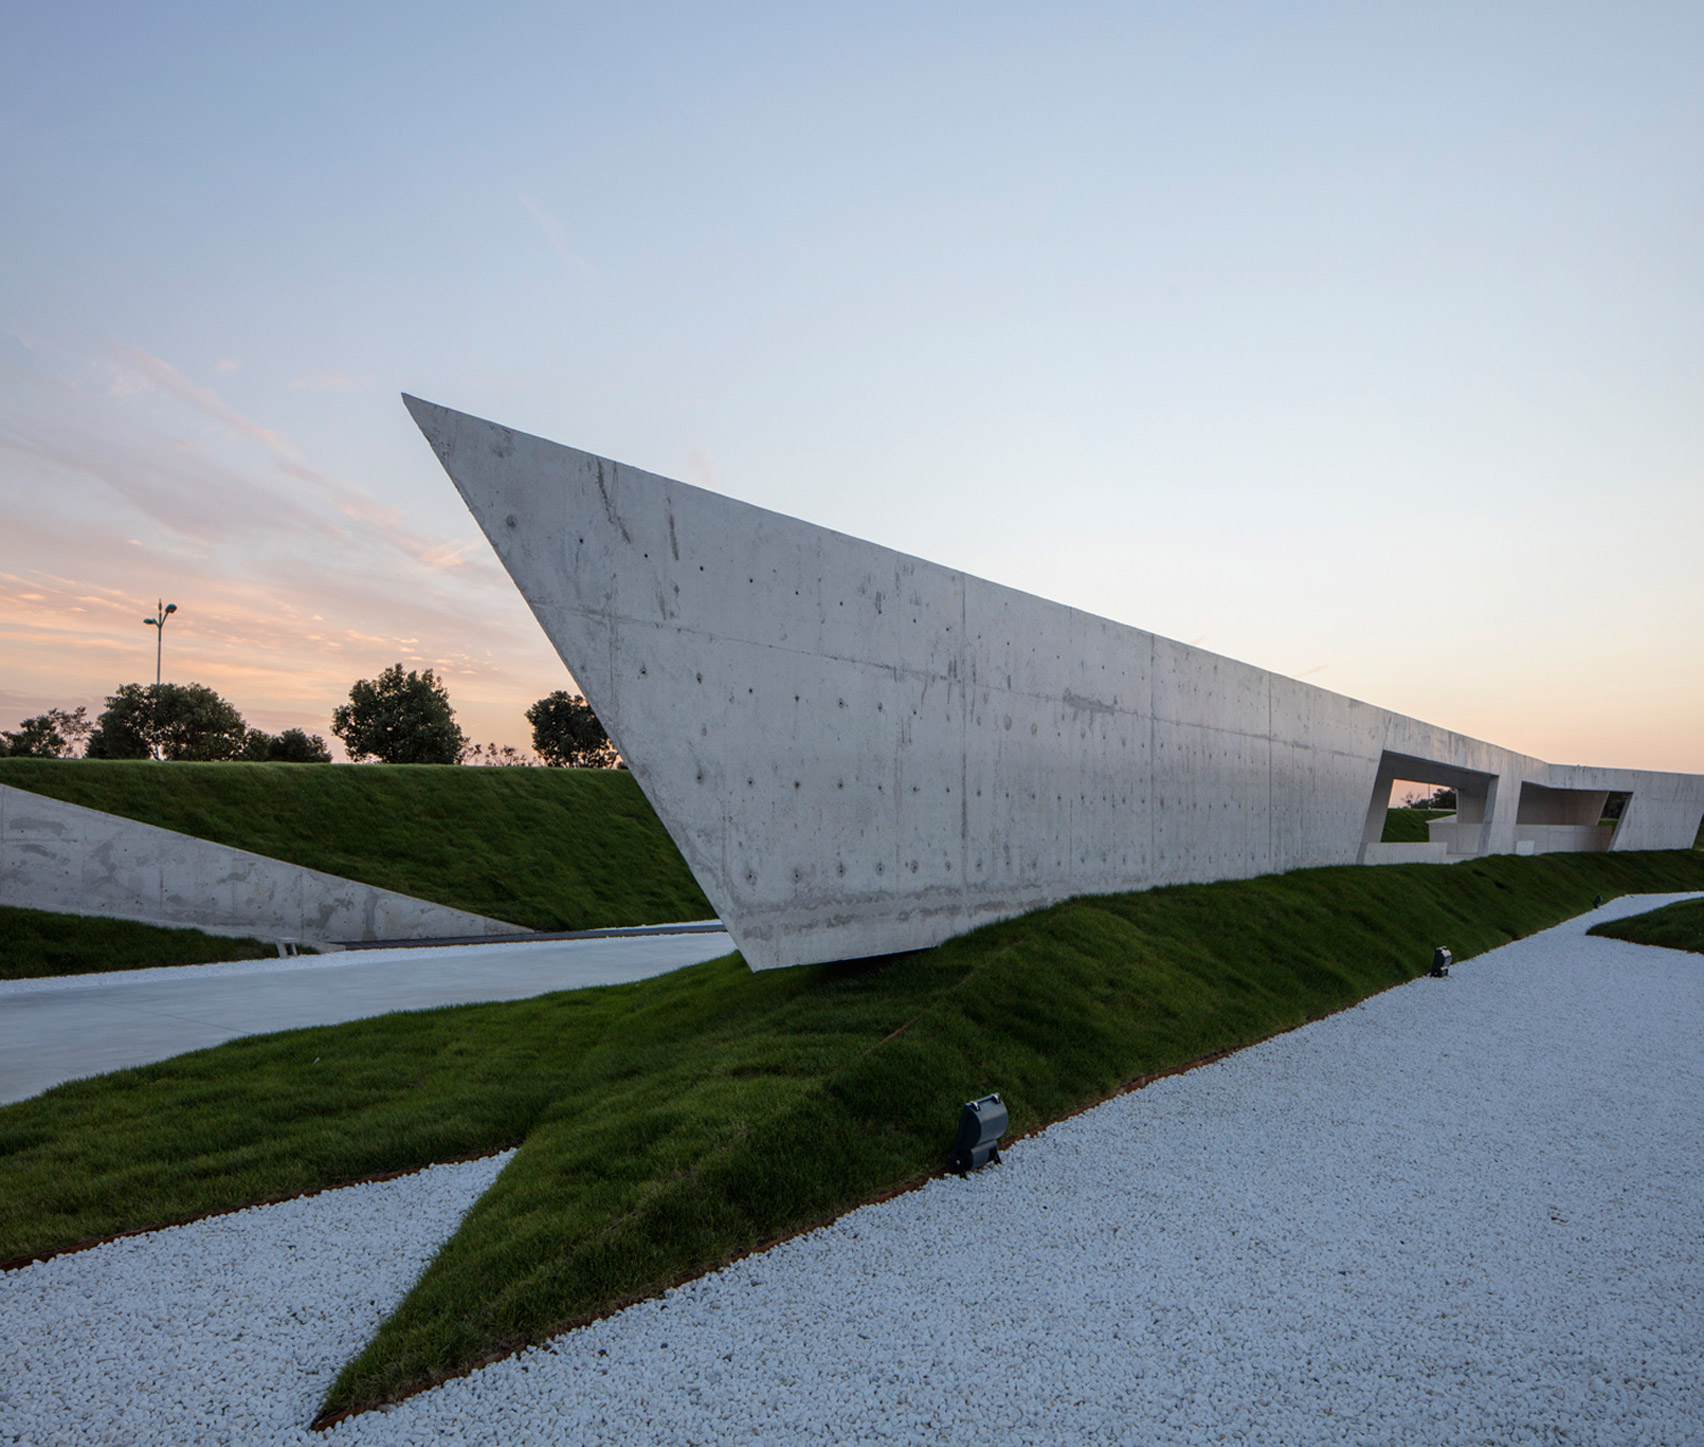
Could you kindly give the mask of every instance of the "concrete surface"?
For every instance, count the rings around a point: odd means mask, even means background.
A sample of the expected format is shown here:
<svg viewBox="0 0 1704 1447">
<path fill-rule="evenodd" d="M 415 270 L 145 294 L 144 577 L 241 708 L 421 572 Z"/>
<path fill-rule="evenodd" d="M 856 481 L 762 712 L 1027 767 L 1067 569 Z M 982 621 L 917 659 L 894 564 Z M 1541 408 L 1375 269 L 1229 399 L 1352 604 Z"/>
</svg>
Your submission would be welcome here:
<svg viewBox="0 0 1704 1447">
<path fill-rule="evenodd" d="M 315 942 L 382 939 L 415 939 L 519 933 L 522 927 L 0 784 L 0 905 L 129 919 L 156 925 L 197 928 L 207 932 Z"/>
<path fill-rule="evenodd" d="M 157 1061 L 247 1035 L 342 1022 L 402 1010 L 533 997 L 548 992 L 635 981 L 727 954 L 734 947 L 726 934 L 697 932 L 614 938 L 353 951 L 321 956 L 0 982 L 0 1104 L 22 1100 L 67 1080 Z"/>
<path fill-rule="evenodd" d="M 413 398 L 404 401 L 753 968 L 840 959 L 934 945 L 943 938 L 1075 894 L 1245 876 L 1315 865 L 1376 862 L 1391 783 L 1457 786 L 1462 801 L 1441 857 L 1524 851 L 1540 846 L 1536 830 L 1571 826 L 1612 790 L 1631 796 L 1609 846 L 1618 850 L 1689 847 L 1704 815 L 1704 776 L 1560 767 L 1207 652 Z M 1543 847 L 1598 840 L 1546 832 Z"/>
</svg>

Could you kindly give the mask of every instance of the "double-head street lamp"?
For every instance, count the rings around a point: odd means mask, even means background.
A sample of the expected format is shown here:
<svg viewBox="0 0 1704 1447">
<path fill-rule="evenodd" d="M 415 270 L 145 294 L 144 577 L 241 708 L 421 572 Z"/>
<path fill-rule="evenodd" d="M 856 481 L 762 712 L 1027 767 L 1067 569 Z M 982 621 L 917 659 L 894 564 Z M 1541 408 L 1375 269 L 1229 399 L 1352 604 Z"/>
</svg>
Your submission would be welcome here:
<svg viewBox="0 0 1704 1447">
<path fill-rule="evenodd" d="M 142 619 L 146 626 L 155 626 L 157 633 L 157 650 L 156 685 L 161 684 L 161 662 L 163 650 L 163 629 L 167 618 L 177 610 L 177 604 L 165 605 L 161 599 L 157 604 L 157 613 L 155 617 Z"/>
</svg>

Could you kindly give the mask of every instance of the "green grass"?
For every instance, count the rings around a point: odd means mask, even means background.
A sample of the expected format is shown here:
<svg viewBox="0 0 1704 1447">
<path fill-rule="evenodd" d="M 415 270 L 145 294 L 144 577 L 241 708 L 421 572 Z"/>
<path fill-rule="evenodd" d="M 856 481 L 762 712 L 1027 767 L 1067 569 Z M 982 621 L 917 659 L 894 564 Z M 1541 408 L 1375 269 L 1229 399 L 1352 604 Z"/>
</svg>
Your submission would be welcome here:
<svg viewBox="0 0 1704 1447">
<path fill-rule="evenodd" d="M 1387 810 L 1381 843 L 1429 843 L 1428 820 L 1451 816 L 1452 811 L 1399 807 Z"/>
<path fill-rule="evenodd" d="M 570 929 L 708 918 L 714 913 L 631 775 L 627 771 L 380 765 L 365 766 L 0 759 L 1 783 L 532 928 Z"/>
<path fill-rule="evenodd" d="M 1339 868 L 1066 902 L 909 957 L 751 975 L 735 956 L 634 985 L 398 1016 L 256 1038 L 56 1090 L 0 1111 L 0 1260 L 375 1174 L 518 1144 L 519 1152 L 404 1301 L 331 1389 L 328 1412 L 380 1402 L 662 1286 L 940 1169 L 962 1101 L 998 1088 L 1020 1134 L 1110 1094 L 1131 1080 L 1262 1039 L 1422 973 L 1440 942 L 1462 959 L 1575 915 L 1598 894 L 1704 888 L 1704 855 L 1679 852 L 1490 858 L 1451 867 Z"/>
<path fill-rule="evenodd" d="M 1593 926 L 1588 933 L 1649 945 L 1704 954 L 1704 899 L 1678 902 L 1647 913 Z"/>
<path fill-rule="evenodd" d="M 276 947 L 258 940 L 211 936 L 192 929 L 162 928 L 133 922 L 0 906 L 0 978 L 9 980 L 261 958 L 275 955 Z"/>
</svg>

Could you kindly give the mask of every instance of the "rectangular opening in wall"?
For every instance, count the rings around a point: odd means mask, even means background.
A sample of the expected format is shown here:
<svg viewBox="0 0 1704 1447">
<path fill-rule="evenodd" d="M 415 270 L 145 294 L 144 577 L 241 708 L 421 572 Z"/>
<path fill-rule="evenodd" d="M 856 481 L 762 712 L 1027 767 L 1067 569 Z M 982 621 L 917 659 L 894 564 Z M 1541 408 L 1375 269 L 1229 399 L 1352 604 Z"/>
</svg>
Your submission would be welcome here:
<svg viewBox="0 0 1704 1447">
<path fill-rule="evenodd" d="M 1428 826 L 1432 820 L 1453 818 L 1457 807 L 1457 794 L 1453 787 L 1416 780 L 1397 780 L 1392 784 L 1380 843 L 1426 843 L 1429 838 Z"/>
<path fill-rule="evenodd" d="M 1366 863 L 1443 862 L 1479 854 L 1498 783 L 1495 775 L 1433 760 L 1387 751 L 1383 752 L 1364 828 L 1360 859 Z"/>
<path fill-rule="evenodd" d="M 1625 792 L 1555 788 L 1523 781 L 1516 817 L 1516 853 L 1593 852 L 1608 850 L 1631 795 Z"/>
</svg>

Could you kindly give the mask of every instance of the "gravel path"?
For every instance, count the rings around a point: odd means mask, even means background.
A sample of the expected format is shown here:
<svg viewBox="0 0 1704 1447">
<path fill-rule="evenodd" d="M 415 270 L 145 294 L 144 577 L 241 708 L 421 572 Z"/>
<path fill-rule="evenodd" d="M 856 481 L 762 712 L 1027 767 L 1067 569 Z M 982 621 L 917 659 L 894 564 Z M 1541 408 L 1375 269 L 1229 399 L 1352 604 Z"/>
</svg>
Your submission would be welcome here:
<svg viewBox="0 0 1704 1447">
<path fill-rule="evenodd" d="M 108 1258 L 199 1227 L 73 1256 L 0 1279 L 0 1416 L 46 1409 L 64 1437 L 31 1427 L 19 1441 L 98 1441 L 119 1410 L 136 1413 L 114 1442 L 224 1441 L 202 1424 L 245 1410 L 254 1420 L 229 1440 L 362 1444 L 436 1442 L 1419 1443 L 1683 1443 L 1704 1441 L 1704 1052 L 1704 957 L 1584 937 L 1586 923 L 1663 902 L 1646 896 L 1466 963 L 1446 981 L 1418 980 L 1325 1021 L 1112 1102 L 1014 1146 L 1003 1163 L 965 1181 L 941 1180 L 520 1356 L 315 1438 L 289 1430 L 390 1298 L 371 1279 L 390 1249 L 328 1248 L 323 1269 L 256 1292 L 178 1249 L 173 1256 L 196 1283 L 147 1289 L 184 1300 L 171 1325 L 129 1305 L 132 1275 Z M 319 1326 L 353 1278 L 363 1287 L 346 1329 Z M 276 1338 L 249 1323 L 286 1321 L 297 1310 L 313 1324 Z M 241 1331 L 242 1368 L 210 1369 Z M 118 1369 L 128 1375 L 96 1396 L 87 1383 Z M 266 1210 L 228 1219 L 271 1232 Z"/>
<path fill-rule="evenodd" d="M 95 1444 L 254 1444 L 317 1439 L 302 1430 L 343 1365 L 366 1343 L 513 1153 L 435 1168 L 394 1180 L 327 1192 L 121 1240 L 0 1275 L 0 1442 L 49 1447 Z"/>
</svg>

